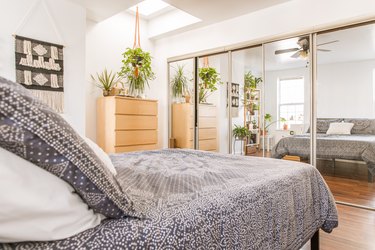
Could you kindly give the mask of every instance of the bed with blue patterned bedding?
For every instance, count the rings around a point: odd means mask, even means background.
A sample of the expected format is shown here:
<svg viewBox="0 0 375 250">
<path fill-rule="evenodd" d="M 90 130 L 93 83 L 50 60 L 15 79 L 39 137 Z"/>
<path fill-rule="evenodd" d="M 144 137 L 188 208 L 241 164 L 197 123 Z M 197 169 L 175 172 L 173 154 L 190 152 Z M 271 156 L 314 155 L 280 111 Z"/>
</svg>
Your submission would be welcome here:
<svg viewBox="0 0 375 250">
<path fill-rule="evenodd" d="M 307 164 L 280 160 L 228 155 L 189 150 L 165 150 L 119 154 L 110 156 L 118 172 L 117 181 L 134 203 L 134 209 L 139 213 L 139 218 L 106 219 L 98 226 L 67 239 L 51 242 L 30 242 L 2 245 L 6 249 L 161 249 L 299 249 L 308 241 L 319 228 L 330 233 L 338 224 L 337 212 L 334 200 L 323 178 L 315 168 Z"/>
<path fill-rule="evenodd" d="M 372 183 L 375 175 L 375 134 L 362 134 L 340 135 L 330 135 L 319 133 L 317 136 L 317 145 L 316 150 L 317 158 L 328 159 L 343 159 L 348 160 L 363 161 L 366 163 L 368 170 L 368 181 Z M 294 155 L 309 158 L 310 156 L 310 134 L 305 134 L 301 135 L 297 135 L 283 138 L 272 148 L 272 157 L 277 158 L 281 158 L 286 155 Z"/>
</svg>

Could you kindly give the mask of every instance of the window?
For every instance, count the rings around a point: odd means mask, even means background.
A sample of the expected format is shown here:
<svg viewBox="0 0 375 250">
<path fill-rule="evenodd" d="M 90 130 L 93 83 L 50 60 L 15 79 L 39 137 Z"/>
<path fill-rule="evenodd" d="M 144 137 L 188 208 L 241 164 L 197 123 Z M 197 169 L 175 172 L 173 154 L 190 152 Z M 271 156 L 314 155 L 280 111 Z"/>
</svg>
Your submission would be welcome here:
<svg viewBox="0 0 375 250">
<path fill-rule="evenodd" d="M 285 119 L 288 125 L 289 129 L 291 124 L 304 124 L 304 78 L 302 77 L 297 77 L 299 78 L 279 79 L 278 108 L 278 121 Z M 279 122 L 279 129 L 283 126 L 284 122 Z"/>
</svg>

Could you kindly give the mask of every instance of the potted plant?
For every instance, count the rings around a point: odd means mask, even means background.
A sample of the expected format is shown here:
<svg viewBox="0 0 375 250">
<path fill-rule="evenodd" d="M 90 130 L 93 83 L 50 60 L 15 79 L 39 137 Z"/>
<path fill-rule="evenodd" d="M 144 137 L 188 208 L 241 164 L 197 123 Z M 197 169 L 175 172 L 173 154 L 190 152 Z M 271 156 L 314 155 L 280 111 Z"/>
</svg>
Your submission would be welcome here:
<svg viewBox="0 0 375 250">
<path fill-rule="evenodd" d="M 112 91 L 117 84 L 120 83 L 122 84 L 120 76 L 119 78 L 117 74 L 111 71 L 109 73 L 106 68 L 100 74 L 96 72 L 96 77 L 92 75 L 91 76 L 92 80 L 97 87 L 103 90 L 103 96 L 107 96 L 114 95 L 113 91 Z"/>
<path fill-rule="evenodd" d="M 251 133 L 250 132 L 246 127 L 234 125 L 233 131 L 233 135 L 236 139 L 240 140 L 244 140 L 245 137 L 250 136 Z"/>
<path fill-rule="evenodd" d="M 216 69 L 212 67 L 205 67 L 199 69 L 199 74 L 198 74 L 201 81 L 200 80 L 199 87 L 199 103 L 207 103 L 207 99 L 210 94 L 217 90 L 217 84 L 221 84 L 220 76 Z"/>
<path fill-rule="evenodd" d="M 251 103 L 250 109 L 250 113 L 251 115 L 255 115 L 255 111 L 259 110 L 259 105 L 255 103 Z"/>
<path fill-rule="evenodd" d="M 252 71 L 249 71 L 245 73 L 244 78 L 244 88 L 245 92 L 249 91 L 251 89 L 256 89 L 258 88 L 258 84 L 262 82 L 262 78 L 260 77 L 256 77 L 250 72 Z"/>
<path fill-rule="evenodd" d="M 268 129 L 271 125 L 276 123 L 280 121 L 281 122 L 286 122 L 286 119 L 281 117 L 279 118 L 281 119 L 272 122 L 272 117 L 268 112 L 266 115 L 265 113 L 264 120 L 266 125 L 265 128 L 264 135 L 267 135 L 268 131 Z M 267 123 L 268 121 L 268 125 Z"/>
<path fill-rule="evenodd" d="M 145 90 L 146 84 L 149 88 L 149 80 L 153 80 L 155 77 L 154 73 L 151 67 L 151 57 L 149 52 L 145 52 L 140 48 L 136 48 L 132 49 L 128 47 L 123 54 L 123 58 L 122 63 L 123 63 L 120 73 L 119 71 L 119 76 L 124 77 L 129 85 L 129 93 L 136 97 L 141 97 Z"/>
<path fill-rule="evenodd" d="M 177 65 L 177 69 L 175 69 L 175 74 L 172 78 L 171 81 L 172 96 L 175 98 L 181 98 L 185 97 L 185 102 L 188 103 L 190 102 L 190 92 L 188 84 L 188 78 L 185 76 L 184 71 L 184 67 L 180 65 Z"/>
</svg>

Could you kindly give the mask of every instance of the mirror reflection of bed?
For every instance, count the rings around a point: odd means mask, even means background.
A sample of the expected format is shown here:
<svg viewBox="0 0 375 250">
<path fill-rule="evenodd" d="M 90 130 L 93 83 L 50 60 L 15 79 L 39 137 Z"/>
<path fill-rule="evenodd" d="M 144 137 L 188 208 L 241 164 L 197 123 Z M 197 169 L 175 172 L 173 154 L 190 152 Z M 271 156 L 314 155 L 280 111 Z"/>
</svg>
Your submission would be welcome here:
<svg viewBox="0 0 375 250">
<path fill-rule="evenodd" d="M 317 44 L 325 44 L 323 48 L 330 51 L 318 52 L 316 101 L 317 105 L 317 159 L 316 166 L 323 175 L 335 197 L 339 201 L 375 208 L 375 186 L 374 182 L 375 154 L 375 53 L 371 38 L 374 28 L 374 24 L 326 33 L 317 35 Z M 275 129 L 273 133 L 275 138 L 274 145 L 274 157 L 282 158 L 286 155 L 298 157 L 302 160 L 309 158 L 309 144 L 310 136 L 299 135 L 292 124 L 289 129 L 295 135 L 290 135 L 287 130 L 283 133 Z M 336 131 L 353 124 L 347 135 L 341 135 L 342 131 Z M 302 135 L 307 133 L 311 123 L 304 122 Z M 333 131 L 326 133 L 333 126 Z"/>
</svg>

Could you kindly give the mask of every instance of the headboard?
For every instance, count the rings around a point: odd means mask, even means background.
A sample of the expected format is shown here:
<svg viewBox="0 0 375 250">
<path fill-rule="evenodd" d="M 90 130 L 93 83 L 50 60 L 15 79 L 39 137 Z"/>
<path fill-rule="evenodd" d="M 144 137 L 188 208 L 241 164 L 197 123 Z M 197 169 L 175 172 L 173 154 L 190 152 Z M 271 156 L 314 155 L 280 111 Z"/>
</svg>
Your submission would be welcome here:
<svg viewBox="0 0 375 250">
<path fill-rule="evenodd" d="M 354 123 L 354 125 L 351 131 L 352 134 L 371 134 L 375 135 L 375 119 L 361 118 L 317 118 L 317 133 L 326 133 L 329 127 L 330 123 L 337 122 L 347 122 Z M 307 132 L 308 134 L 310 130 L 310 127 Z"/>
</svg>

